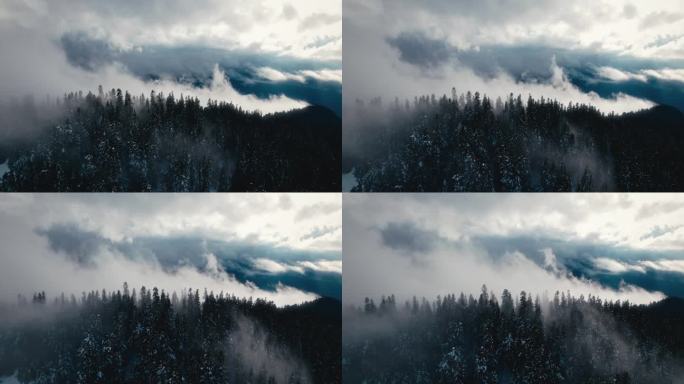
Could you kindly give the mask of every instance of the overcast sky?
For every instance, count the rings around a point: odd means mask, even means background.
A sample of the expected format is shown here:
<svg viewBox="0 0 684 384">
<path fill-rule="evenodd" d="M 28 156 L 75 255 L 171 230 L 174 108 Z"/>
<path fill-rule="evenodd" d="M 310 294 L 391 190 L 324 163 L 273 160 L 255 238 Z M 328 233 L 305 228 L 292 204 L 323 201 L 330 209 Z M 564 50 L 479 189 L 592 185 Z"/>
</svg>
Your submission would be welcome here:
<svg viewBox="0 0 684 384">
<path fill-rule="evenodd" d="M 43 290 L 53 297 L 61 292 L 78 294 L 93 289 L 119 289 L 125 280 L 132 287 L 157 286 L 168 291 L 189 288 L 222 291 L 244 297 L 265 297 L 279 304 L 295 303 L 325 295 L 339 297 L 341 273 L 341 196 L 332 194 L 5 194 L 0 202 L 0 300 L 14 300 L 18 294 L 27 295 Z"/>
<path fill-rule="evenodd" d="M 197 1 L 175 0 L 123 1 L 91 0 L 5 0 L 0 3 L 0 96 L 34 93 L 42 97 L 44 93 L 58 94 L 73 90 L 94 91 L 100 83 L 106 88 L 125 87 L 136 94 L 153 89 L 199 96 L 203 101 L 209 98 L 232 101 L 248 109 L 257 109 L 268 112 L 299 107 L 313 102 L 326 104 L 335 110 L 333 103 L 341 97 L 341 2 L 308 0 L 265 1 L 201 0 Z M 198 91 L 193 85 L 202 84 L 203 92 Z"/>
<path fill-rule="evenodd" d="M 346 304 L 359 305 L 365 297 L 395 294 L 402 299 L 415 295 L 428 297 L 461 292 L 477 294 L 484 283 L 498 295 L 505 288 L 517 293 L 523 290 L 539 294 L 570 290 L 573 295 L 592 294 L 611 299 L 623 299 L 643 303 L 670 295 L 684 297 L 684 198 L 675 194 L 361 194 L 346 194 L 344 198 L 344 256 L 343 299 Z"/>
<path fill-rule="evenodd" d="M 478 91 L 495 97 L 518 93 L 555 98 L 565 103 L 576 102 L 590 103 L 605 111 L 621 112 L 644 108 L 658 102 L 684 108 L 684 3 L 678 0 L 633 1 L 625 0 L 476 1 L 430 0 L 426 1 L 346 0 L 344 4 L 344 38 L 345 106 L 357 98 L 368 99 L 375 96 L 409 98 L 423 94 L 449 94 L 453 85 L 459 92 Z"/>
</svg>

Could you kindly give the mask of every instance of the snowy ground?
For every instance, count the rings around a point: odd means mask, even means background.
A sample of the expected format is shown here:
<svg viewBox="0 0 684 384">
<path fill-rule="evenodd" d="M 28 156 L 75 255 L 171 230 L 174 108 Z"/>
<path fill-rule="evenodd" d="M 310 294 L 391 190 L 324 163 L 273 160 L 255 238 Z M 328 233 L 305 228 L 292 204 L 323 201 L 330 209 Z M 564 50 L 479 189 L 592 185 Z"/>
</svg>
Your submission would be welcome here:
<svg viewBox="0 0 684 384">
<path fill-rule="evenodd" d="M 351 191 L 351 189 L 357 185 L 357 181 L 353 173 L 354 173 L 354 169 L 351 170 L 351 171 L 342 175 L 342 190 L 343 192 L 347 192 Z M 0 174 L 1 176 L 1 172 L 0 170 Z"/>
</svg>

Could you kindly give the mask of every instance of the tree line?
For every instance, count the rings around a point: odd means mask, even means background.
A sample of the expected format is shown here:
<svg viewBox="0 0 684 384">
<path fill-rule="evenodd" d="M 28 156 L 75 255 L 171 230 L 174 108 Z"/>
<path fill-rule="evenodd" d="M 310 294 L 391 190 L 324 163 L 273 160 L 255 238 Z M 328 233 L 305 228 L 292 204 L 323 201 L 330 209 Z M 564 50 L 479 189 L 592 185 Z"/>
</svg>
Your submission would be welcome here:
<svg viewBox="0 0 684 384">
<path fill-rule="evenodd" d="M 684 299 L 669 299 L 648 305 L 634 305 L 626 301 L 606 301 L 593 296 L 572 297 L 569 293 L 558 293 L 550 300 L 544 301 L 523 291 L 517 299 L 506 289 L 499 299 L 484 286 L 479 297 L 447 295 L 432 302 L 414 299 L 398 306 L 394 296 L 382 297 L 379 303 L 367 298 L 363 306 L 346 309 L 344 315 L 343 354 L 343 375 L 346 383 L 517 383 L 536 384 L 575 383 L 678 383 L 684 373 Z"/>
<path fill-rule="evenodd" d="M 197 98 L 159 94 L 133 96 L 118 89 L 105 93 L 100 86 L 99 94 L 70 93 L 50 105 L 29 102 L 1 108 L 6 126 L 0 132 L 5 138 L 0 145 L 0 163 L 7 161 L 9 169 L 0 179 L 0 189 L 7 191 L 334 191 L 340 189 L 341 123 L 338 117 L 323 107 L 311 106 L 301 110 L 264 115 L 246 111 L 230 103 L 209 100 L 204 107 Z M 31 115 L 57 110 L 53 119 L 31 119 Z M 18 121 L 28 121 L 40 127 L 25 127 Z M 26 114 L 25 118 L 11 114 Z"/>
<path fill-rule="evenodd" d="M 0 315 L 0 377 L 13 375 L 22 383 L 258 383 L 340 383 L 340 303 L 334 300 L 322 298 L 312 302 L 280 308 L 262 299 L 245 298 L 190 290 L 179 295 L 166 293 L 155 288 L 129 292 L 128 286 L 124 285 L 123 291 L 84 293 L 81 298 L 60 296 L 51 301 L 42 293 L 35 294 L 31 300 L 20 297 L 17 304 L 11 307 L 5 304 Z"/>
<path fill-rule="evenodd" d="M 555 100 L 529 97 L 525 103 L 520 95 L 494 101 L 477 93 L 457 94 L 454 89 L 451 97 L 420 96 L 414 99 L 413 103 L 395 101 L 386 107 L 378 97 L 367 103 L 358 100 L 344 131 L 344 172 L 353 172 L 357 182 L 355 191 L 605 191 L 684 191 L 684 162 L 680 154 L 684 141 L 684 116 L 679 110 L 665 106 L 620 115 L 603 113 L 591 106 L 580 104 L 563 105 Z"/>
</svg>

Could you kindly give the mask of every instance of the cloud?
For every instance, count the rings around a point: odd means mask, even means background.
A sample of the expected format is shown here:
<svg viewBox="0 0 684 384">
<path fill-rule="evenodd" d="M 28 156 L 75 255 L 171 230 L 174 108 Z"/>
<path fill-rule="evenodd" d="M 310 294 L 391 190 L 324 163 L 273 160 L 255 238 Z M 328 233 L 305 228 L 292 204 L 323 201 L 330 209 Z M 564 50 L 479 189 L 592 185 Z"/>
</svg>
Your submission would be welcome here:
<svg viewBox="0 0 684 384">
<path fill-rule="evenodd" d="M 95 231 L 85 231 L 81 229 L 76 225 L 72 223 L 65 224 L 60 222 L 46 229 L 36 229 L 36 233 L 47 238 L 50 248 L 55 252 L 64 254 L 71 260 L 82 266 L 93 266 L 94 262 L 94 258 L 104 245 L 110 243 Z"/>
<path fill-rule="evenodd" d="M 291 20 L 297 17 L 298 13 L 296 9 L 290 4 L 285 4 L 284 6 L 283 4 L 282 16 L 287 20 Z"/>
<path fill-rule="evenodd" d="M 304 268 L 319 272 L 324 272 L 342 274 L 342 260 L 319 260 L 315 261 L 300 261 L 296 263 Z"/>
<path fill-rule="evenodd" d="M 299 31 L 303 31 L 316 28 L 320 26 L 328 25 L 342 22 L 338 14 L 320 13 L 315 13 L 308 16 L 302 20 L 299 26 Z"/>
<path fill-rule="evenodd" d="M 287 81 L 292 81 L 305 82 L 306 80 L 304 76 L 280 71 L 267 67 L 261 67 L 256 70 L 258 76 L 265 79 L 272 81 L 278 82 Z"/>
<path fill-rule="evenodd" d="M 644 82 L 648 81 L 646 75 L 642 74 L 635 74 L 628 72 L 622 71 L 618 69 L 610 67 L 604 66 L 597 69 L 597 74 L 601 77 L 613 81 L 617 81 L 621 82 L 624 81 L 635 80 Z"/>
<path fill-rule="evenodd" d="M 67 92 L 95 92 L 100 84 L 106 89 L 120 88 L 136 95 L 152 91 L 197 97 L 205 103 L 208 99 L 232 102 L 247 110 L 257 110 L 267 113 L 301 108 L 311 103 L 327 106 L 338 112 L 340 87 L 302 80 L 309 77 L 319 81 L 338 81 L 327 76 L 341 65 L 341 26 L 321 25 L 305 31 L 297 31 L 301 19 L 324 10 L 339 20 L 341 10 L 337 7 L 306 0 L 275 4 L 256 2 L 245 4 L 234 1 L 203 0 L 190 6 L 184 1 L 161 2 L 154 0 L 143 4 L 126 0 L 115 7 L 102 1 L 70 0 L 64 3 L 21 0 L 9 0 L 0 4 L 0 45 L 4 48 L 0 60 L 0 103 L 27 95 L 60 97 Z M 297 87 L 252 81 L 254 69 L 268 67 L 291 75 L 302 84 Z M 305 74 L 296 74 L 301 70 L 312 71 Z"/>
<path fill-rule="evenodd" d="M 304 76 L 320 81 L 342 83 L 342 70 L 328 69 L 323 69 L 319 70 L 303 70 L 299 72 Z"/>
<path fill-rule="evenodd" d="M 658 12 L 652 12 L 644 17 L 639 25 L 639 29 L 643 30 L 658 26 L 665 24 L 672 24 L 684 19 L 684 13 L 674 12 L 660 11 Z"/>
<path fill-rule="evenodd" d="M 414 254 L 428 252 L 432 250 L 440 238 L 437 232 L 422 229 L 410 222 L 403 222 L 399 223 L 391 222 L 379 230 L 383 244 L 392 249 L 399 251 L 403 251 L 409 254 Z"/>
<path fill-rule="evenodd" d="M 342 74 L 341 70 L 326 69 L 316 70 L 301 70 L 294 73 L 284 72 L 267 67 L 256 68 L 257 75 L 262 78 L 270 81 L 277 82 L 294 81 L 302 83 L 306 82 L 308 78 L 320 81 L 342 83 Z"/>
<path fill-rule="evenodd" d="M 316 239 L 333 233 L 339 230 L 341 228 L 339 227 L 323 226 L 325 227 L 314 227 L 312 231 L 306 234 L 299 239 L 303 241 L 311 239 Z"/>
<path fill-rule="evenodd" d="M 244 297 L 262 297 L 282 305 L 309 300 L 320 295 L 339 297 L 340 277 L 325 273 L 325 265 L 341 265 L 341 234 L 331 232 L 329 242 L 323 246 L 309 242 L 300 242 L 299 237 L 317 227 L 339 226 L 341 215 L 332 213 L 321 215 L 313 211 L 307 221 L 292 225 L 299 209 L 316 202 L 323 204 L 339 203 L 338 197 L 324 194 L 294 194 L 282 199 L 283 194 L 236 194 L 198 197 L 194 194 L 141 194 L 137 195 L 87 194 L 16 194 L 0 200 L 0 241 L 3 245 L 0 255 L 0 300 L 14 300 L 17 294 L 29 295 L 42 289 L 53 295 L 63 292 L 77 294 L 94 289 L 118 290 L 125 280 L 132 286 L 155 286 L 170 291 L 192 288 L 222 291 Z M 279 265 L 292 266 L 287 271 L 266 276 L 251 266 L 255 259 L 267 266 Z M 291 209 L 279 209 L 285 200 Z M 294 270 L 298 277 L 289 276 Z"/>
<path fill-rule="evenodd" d="M 665 81 L 651 82 L 651 76 L 641 70 L 669 68 L 680 69 L 684 56 L 684 46 L 675 40 L 662 46 L 647 46 L 658 37 L 677 34 L 675 24 L 658 26 L 646 33 L 638 31 L 639 15 L 660 11 L 682 13 L 681 2 L 665 1 L 638 5 L 638 11 L 630 1 L 611 2 L 582 0 L 537 2 L 527 1 L 505 4 L 496 1 L 470 2 L 457 1 L 405 2 L 365 1 L 350 0 L 344 3 L 344 41 L 355 41 L 345 46 L 343 101 L 346 107 L 344 121 L 353 122 L 355 99 L 368 100 L 379 96 L 391 100 L 396 98 L 412 100 L 414 96 L 450 94 L 452 86 L 459 92 L 476 91 L 494 98 L 505 97 L 510 93 L 555 99 L 564 104 L 581 102 L 594 105 L 602 111 L 619 113 L 644 109 L 660 103 L 681 106 L 677 85 Z"/>
<path fill-rule="evenodd" d="M 654 261 L 646 261 L 640 262 L 644 267 L 659 271 L 675 272 L 677 273 L 684 274 L 684 260 L 656 260 Z"/>
<path fill-rule="evenodd" d="M 270 259 L 259 258 L 254 260 L 254 267 L 259 270 L 273 274 L 281 274 L 289 272 L 293 272 L 301 274 L 305 274 L 307 269 L 316 272 L 334 273 L 341 274 L 342 272 L 342 260 L 311 260 L 297 261 L 293 264 L 289 264 L 282 262 L 275 261 Z"/>
<path fill-rule="evenodd" d="M 652 77 L 662 80 L 676 81 L 684 83 L 684 69 L 680 69 L 664 68 L 665 69 L 654 70 L 656 69 L 642 70 L 643 73 Z"/>
<path fill-rule="evenodd" d="M 635 216 L 636 220 L 648 219 L 652 217 L 666 213 L 674 212 L 684 208 L 684 202 L 676 201 L 658 201 L 645 204 L 639 209 Z"/>
<path fill-rule="evenodd" d="M 653 227 L 650 231 L 642 236 L 639 240 L 653 239 L 672 233 L 678 230 L 682 226 L 660 226 L 658 225 Z"/>
<path fill-rule="evenodd" d="M 342 206 L 330 203 L 315 203 L 317 204 L 308 205 L 301 208 L 297 213 L 294 220 L 301 221 L 307 220 L 316 215 L 327 215 L 339 211 Z"/>
<path fill-rule="evenodd" d="M 637 16 L 638 13 L 636 7 L 632 4 L 630 3 L 623 5 L 623 9 L 622 16 L 628 19 L 632 19 Z"/>
<path fill-rule="evenodd" d="M 0 59 L 0 102 L 5 101 L 12 97 L 21 97 L 28 94 L 41 97 L 47 95 L 58 97 L 66 92 L 76 91 L 95 92 L 100 84 L 106 89 L 118 88 L 126 90 L 135 95 L 148 94 L 152 91 L 166 94 L 175 93 L 198 98 L 204 103 L 210 99 L 231 102 L 247 110 L 257 110 L 266 113 L 306 107 L 307 103 L 279 95 L 261 99 L 253 95 L 240 94 L 232 87 L 225 74 L 217 65 L 213 66 L 212 75 L 206 87 L 202 88 L 195 87 L 190 84 L 178 83 L 175 79 L 163 78 L 153 81 L 144 81 L 127 71 L 125 67 L 118 63 L 102 64 L 107 60 L 81 62 L 81 67 L 76 67 L 69 63 L 59 47 L 35 31 L 28 30 L 6 29 L 0 23 L 0 41 L 4 47 L 4 53 Z"/>
<path fill-rule="evenodd" d="M 448 45 L 443 39 L 434 39 L 427 36 L 421 32 L 404 32 L 395 37 L 387 39 L 387 43 L 399 51 L 399 59 L 410 64 L 428 69 L 438 67 L 444 65 L 449 61 L 453 48 Z"/>
<path fill-rule="evenodd" d="M 104 37 L 122 49 L 134 49 L 139 46 L 150 45 L 190 45 L 199 43 L 215 47 L 253 50 L 321 59 L 335 57 L 335 52 L 328 49 L 311 49 L 305 47 L 307 41 L 321 34 L 341 35 L 341 26 L 334 22 L 341 20 L 341 6 L 310 0 L 299 0 L 266 2 L 262 1 L 244 2 L 236 0 L 199 0 L 191 3 L 184 0 L 152 0 L 144 2 L 125 0 L 112 4 L 108 1 L 72 0 L 61 2 L 18 0 L 7 0 L 0 3 L 0 23 L 10 23 L 31 29 L 42 29 L 54 37 L 68 30 L 87 30 L 92 34 Z M 299 28 L 306 19 L 307 28 Z"/>
<path fill-rule="evenodd" d="M 594 265 L 598 268 L 606 271 L 612 273 L 624 273 L 630 271 L 635 271 L 645 273 L 645 269 L 638 265 L 633 265 L 616 260 L 607 258 L 595 258 L 594 261 Z"/>
<path fill-rule="evenodd" d="M 292 271 L 303 274 L 304 272 L 303 268 L 296 266 L 292 266 L 281 263 L 269 259 L 259 258 L 254 260 L 254 267 L 263 271 L 271 273 L 282 273 Z"/>
<path fill-rule="evenodd" d="M 569 290 L 575 295 L 596 295 L 605 299 L 647 303 L 668 296 L 684 296 L 684 287 L 679 270 L 682 265 L 682 234 L 676 232 L 660 238 L 661 243 L 641 239 L 645 232 L 656 225 L 681 226 L 681 215 L 671 212 L 662 212 L 641 221 L 633 221 L 634 215 L 647 205 L 679 201 L 676 194 L 654 195 L 599 194 L 583 195 L 486 194 L 354 195 L 344 195 L 343 237 L 344 244 L 343 301 L 357 306 L 365 298 L 395 293 L 400 300 L 416 295 L 429 297 L 460 292 L 476 294 L 483 283 L 495 291 L 507 289 L 517 292 L 523 290 L 540 294 Z M 407 252 L 415 252 L 413 257 L 406 257 Z M 422 261 L 417 266 L 414 257 Z"/>
</svg>

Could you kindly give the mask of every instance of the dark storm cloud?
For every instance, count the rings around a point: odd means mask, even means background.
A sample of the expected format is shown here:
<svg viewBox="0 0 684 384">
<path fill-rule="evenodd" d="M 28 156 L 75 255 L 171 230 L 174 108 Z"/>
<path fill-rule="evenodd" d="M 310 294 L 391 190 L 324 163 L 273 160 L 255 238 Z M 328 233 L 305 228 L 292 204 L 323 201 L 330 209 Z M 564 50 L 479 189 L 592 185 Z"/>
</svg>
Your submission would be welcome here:
<svg viewBox="0 0 684 384">
<path fill-rule="evenodd" d="M 103 246 L 112 244 L 97 232 L 84 230 L 73 224 L 69 223 L 67 224 L 56 224 L 44 229 L 36 229 L 36 233 L 47 238 L 50 248 L 54 251 L 66 255 L 68 259 L 76 263 L 81 266 L 93 266 L 97 254 Z"/>
<path fill-rule="evenodd" d="M 435 231 L 431 230 L 427 230 L 420 228 L 411 222 L 390 222 L 383 228 L 379 229 L 383 244 L 392 249 L 402 251 L 412 255 L 419 253 L 426 253 L 432 251 L 441 239 L 440 235 Z"/>
<path fill-rule="evenodd" d="M 85 32 L 70 32 L 63 35 L 60 41 L 62 47 L 70 64 L 74 66 L 82 68 L 89 71 L 93 71 L 103 66 L 110 64 L 118 55 L 116 48 L 107 41 L 102 39 L 96 39 L 89 37 Z"/>
<path fill-rule="evenodd" d="M 399 51 L 399 58 L 404 62 L 426 69 L 434 68 L 446 64 L 450 59 L 454 50 L 446 41 L 429 37 L 421 32 L 403 32 L 396 36 L 387 38 L 387 43 Z"/>
</svg>

